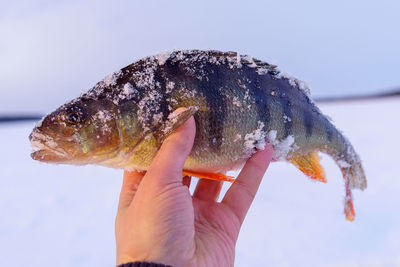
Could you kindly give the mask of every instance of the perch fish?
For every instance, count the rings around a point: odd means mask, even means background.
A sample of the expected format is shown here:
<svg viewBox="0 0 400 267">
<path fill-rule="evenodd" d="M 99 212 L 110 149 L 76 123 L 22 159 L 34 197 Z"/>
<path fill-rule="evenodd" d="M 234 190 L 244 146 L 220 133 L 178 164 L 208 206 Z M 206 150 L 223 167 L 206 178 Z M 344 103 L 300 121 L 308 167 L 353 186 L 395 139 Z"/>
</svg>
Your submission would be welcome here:
<svg viewBox="0 0 400 267">
<path fill-rule="evenodd" d="M 326 153 L 333 158 L 341 170 L 345 184 L 345 212 L 347 220 L 353 220 L 355 215 L 352 200 L 351 189 L 366 189 L 366 179 L 359 157 L 348 140 L 319 109 L 311 99 L 308 88 L 305 83 L 281 72 L 277 67 L 249 56 L 231 52 L 189 50 L 170 52 L 144 58 L 111 74 L 99 82 L 91 89 L 77 98 L 63 105 L 40 121 L 31 132 L 30 139 L 33 149 L 32 158 L 44 162 L 81 165 L 86 164 L 96 164 L 116 168 L 143 171 L 147 170 L 163 140 L 193 114 L 196 124 L 196 134 L 193 148 L 184 165 L 184 174 L 205 178 L 228 181 L 234 180 L 224 174 L 229 170 L 241 168 L 247 159 L 258 150 L 263 149 L 267 143 L 272 144 L 274 149 L 273 160 L 287 160 L 312 179 L 327 182 L 320 162 L 318 152 Z M 185 111 L 177 115 L 173 111 L 180 107 L 186 107 Z"/>
</svg>

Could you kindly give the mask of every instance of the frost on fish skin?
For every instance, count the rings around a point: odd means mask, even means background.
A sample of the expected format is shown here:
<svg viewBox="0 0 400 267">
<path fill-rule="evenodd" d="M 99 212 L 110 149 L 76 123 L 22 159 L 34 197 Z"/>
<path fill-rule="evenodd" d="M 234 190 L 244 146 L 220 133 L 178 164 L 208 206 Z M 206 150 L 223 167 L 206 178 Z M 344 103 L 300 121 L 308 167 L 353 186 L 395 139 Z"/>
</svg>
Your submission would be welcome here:
<svg viewBox="0 0 400 267">
<path fill-rule="evenodd" d="M 233 104 L 238 107 L 241 107 L 242 103 L 239 101 L 238 97 L 234 97 L 232 101 Z"/>
<path fill-rule="evenodd" d="M 139 102 L 137 104 L 138 109 L 137 114 L 138 119 L 142 124 L 144 127 L 144 132 L 148 132 L 151 130 L 149 126 L 150 125 L 155 125 L 159 124 L 162 117 L 162 114 L 160 110 L 160 100 L 162 96 L 158 91 L 154 90 L 152 90 Z"/>
<path fill-rule="evenodd" d="M 309 87 L 306 82 L 303 81 L 296 78 L 285 72 L 281 72 L 278 69 L 276 70 L 280 72 L 275 76 L 280 79 L 287 79 L 289 83 L 292 87 L 296 87 L 303 91 L 310 99 L 311 101 L 311 91 Z"/>
<path fill-rule="evenodd" d="M 274 161 L 280 161 L 285 160 L 289 153 L 297 149 L 294 138 L 291 134 L 281 141 L 277 139 L 277 130 L 272 130 L 267 133 L 264 130 L 264 122 L 258 122 L 258 128 L 252 132 L 245 135 L 244 140 L 244 153 L 248 158 L 258 150 L 263 150 L 267 144 L 273 145 L 274 153 L 272 157 Z"/>
<path fill-rule="evenodd" d="M 93 115 L 93 120 L 101 122 L 101 131 L 104 132 L 109 132 L 113 131 L 113 128 L 110 127 L 108 123 L 110 121 L 114 120 L 115 118 L 114 114 L 107 110 L 99 110 L 98 112 Z"/>
<path fill-rule="evenodd" d="M 274 161 L 278 161 L 285 160 L 288 154 L 293 151 L 297 148 L 294 137 L 291 135 L 287 136 L 286 138 L 282 140 L 278 140 L 277 137 L 277 132 L 276 130 L 272 130 L 268 132 L 267 137 L 268 143 L 272 144 L 274 149 L 274 153 L 272 157 Z"/>
<path fill-rule="evenodd" d="M 266 144 L 266 134 L 264 130 L 264 126 L 265 126 L 263 122 L 259 121 L 258 124 L 258 128 L 256 129 L 252 132 L 245 135 L 244 140 L 245 140 L 244 145 L 244 153 L 245 157 L 249 157 L 253 154 L 258 150 L 262 150 L 265 148 Z"/>
<path fill-rule="evenodd" d="M 168 51 L 167 51 L 165 52 L 164 52 L 154 56 L 155 59 L 157 59 L 159 65 L 164 65 L 165 63 L 169 58 L 172 52 Z"/>
<path fill-rule="evenodd" d="M 100 88 L 100 89 L 104 87 L 115 86 L 118 78 L 122 75 L 122 74 L 121 70 L 114 72 L 108 75 L 95 86 L 96 87 Z"/>
<path fill-rule="evenodd" d="M 137 89 L 133 87 L 133 85 L 132 84 L 128 82 L 123 87 L 121 91 L 118 95 L 118 100 L 127 100 L 131 99 L 134 95 L 138 93 Z M 118 102 L 113 102 L 116 104 L 118 104 Z"/>
<path fill-rule="evenodd" d="M 343 160 L 338 160 L 337 163 L 339 166 L 339 167 L 343 168 L 347 168 L 351 167 L 351 163 L 350 165 L 347 161 Z"/>
<path fill-rule="evenodd" d="M 43 121 L 45 118 L 45 116 L 41 118 L 35 125 L 35 127 L 39 128 L 40 127 L 42 126 Z"/>
</svg>

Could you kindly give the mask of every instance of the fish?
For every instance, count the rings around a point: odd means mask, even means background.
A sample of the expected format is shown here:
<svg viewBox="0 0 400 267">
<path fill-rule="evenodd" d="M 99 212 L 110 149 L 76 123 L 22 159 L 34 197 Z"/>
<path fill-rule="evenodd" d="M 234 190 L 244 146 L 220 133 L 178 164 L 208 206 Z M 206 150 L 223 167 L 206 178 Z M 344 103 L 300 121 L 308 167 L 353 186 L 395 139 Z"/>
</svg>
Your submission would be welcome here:
<svg viewBox="0 0 400 267">
<path fill-rule="evenodd" d="M 30 157 L 41 162 L 81 165 L 92 164 L 128 170 L 146 171 L 165 138 L 192 116 L 196 123 L 196 134 L 193 147 L 184 165 L 183 174 L 223 181 L 234 181 L 233 177 L 225 175 L 227 171 L 241 168 L 249 157 L 269 144 L 274 147 L 273 161 L 288 161 L 313 180 L 326 182 L 324 170 L 320 163 L 319 153 L 325 153 L 332 157 L 340 169 L 345 183 L 344 213 L 351 222 L 355 217 L 352 189 L 366 189 L 367 182 L 360 158 L 349 141 L 320 110 L 311 98 L 308 86 L 302 81 L 283 72 L 276 66 L 249 56 L 230 51 L 224 52 L 213 50 L 176 50 L 143 58 L 107 76 L 92 88 L 78 97 L 64 104 L 37 123 L 29 137 L 34 150 Z M 177 108 L 184 108 L 183 113 L 173 113 Z"/>
</svg>

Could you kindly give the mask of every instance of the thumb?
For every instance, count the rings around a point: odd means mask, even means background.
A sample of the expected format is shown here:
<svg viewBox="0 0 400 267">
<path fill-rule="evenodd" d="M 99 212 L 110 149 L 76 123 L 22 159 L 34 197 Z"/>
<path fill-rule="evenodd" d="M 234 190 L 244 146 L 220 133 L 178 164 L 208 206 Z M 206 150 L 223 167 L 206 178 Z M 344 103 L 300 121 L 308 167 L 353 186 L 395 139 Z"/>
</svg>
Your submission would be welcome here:
<svg viewBox="0 0 400 267">
<path fill-rule="evenodd" d="M 165 185 L 174 182 L 182 182 L 182 170 L 187 157 L 189 154 L 192 148 L 196 131 L 195 122 L 193 116 L 174 131 L 171 135 L 166 138 L 154 159 L 153 160 L 147 172 L 146 177 L 155 177 L 156 182 Z M 184 110 L 178 109 L 176 113 L 182 112 Z"/>
</svg>

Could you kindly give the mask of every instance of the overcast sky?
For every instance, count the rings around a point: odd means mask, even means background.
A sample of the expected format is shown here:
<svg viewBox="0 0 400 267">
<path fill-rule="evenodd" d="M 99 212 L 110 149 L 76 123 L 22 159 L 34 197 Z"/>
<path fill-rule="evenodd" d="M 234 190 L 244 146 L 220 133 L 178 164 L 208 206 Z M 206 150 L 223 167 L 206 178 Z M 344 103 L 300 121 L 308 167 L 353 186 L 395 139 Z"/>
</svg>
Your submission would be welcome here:
<svg viewBox="0 0 400 267">
<path fill-rule="evenodd" d="M 281 69 L 307 82 L 311 86 L 313 96 L 328 96 L 348 94 L 361 94 L 400 87 L 400 37 L 398 33 L 400 1 L 367 1 L 363 0 L 345 1 L 288 1 L 195 1 L 55 1 L 43 0 L 38 1 L 2 1 L 0 12 L 0 113 L 23 112 L 48 112 L 93 86 L 99 80 L 109 73 L 119 69 L 139 58 L 167 50 L 195 48 L 206 49 L 231 50 L 277 64 Z"/>
</svg>

